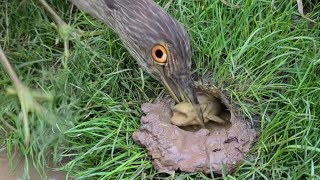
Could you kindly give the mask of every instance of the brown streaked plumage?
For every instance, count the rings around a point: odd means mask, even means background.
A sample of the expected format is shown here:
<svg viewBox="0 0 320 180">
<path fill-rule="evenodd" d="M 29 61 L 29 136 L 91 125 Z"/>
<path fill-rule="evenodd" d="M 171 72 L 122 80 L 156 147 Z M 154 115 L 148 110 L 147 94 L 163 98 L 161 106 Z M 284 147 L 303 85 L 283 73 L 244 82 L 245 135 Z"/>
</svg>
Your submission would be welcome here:
<svg viewBox="0 0 320 180">
<path fill-rule="evenodd" d="M 196 95 L 191 77 L 191 51 L 189 38 L 187 33 L 178 21 L 175 20 L 158 5 L 152 0 L 69 0 L 79 8 L 104 22 L 118 34 L 123 43 L 130 53 L 137 61 L 143 69 L 163 83 L 166 88 L 177 102 L 188 100 L 192 103 L 202 117 L 202 115 Z M 161 48 L 154 49 L 152 48 L 163 47 L 166 51 Z"/>
</svg>

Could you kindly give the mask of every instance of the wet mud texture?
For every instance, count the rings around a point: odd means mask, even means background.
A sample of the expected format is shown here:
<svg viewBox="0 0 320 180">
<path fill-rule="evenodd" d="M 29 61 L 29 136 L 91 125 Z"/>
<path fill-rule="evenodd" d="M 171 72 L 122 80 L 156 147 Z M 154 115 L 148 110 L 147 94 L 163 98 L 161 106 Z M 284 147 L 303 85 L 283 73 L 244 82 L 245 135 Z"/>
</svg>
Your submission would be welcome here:
<svg viewBox="0 0 320 180">
<path fill-rule="evenodd" d="M 25 179 L 24 176 L 25 171 L 24 167 L 26 162 L 25 162 L 25 157 L 15 152 L 13 154 L 13 169 L 11 169 L 9 165 L 9 161 L 7 158 L 7 152 L 5 151 L 0 151 L 0 180 L 12 180 Z M 29 179 L 34 180 L 41 180 L 45 179 L 52 180 L 62 180 L 66 179 L 67 174 L 65 172 L 61 171 L 55 171 L 48 168 L 45 168 L 46 178 L 45 177 L 41 177 L 38 172 L 34 166 L 31 162 L 31 158 L 30 161 L 28 165 L 29 169 L 28 173 L 29 177 Z M 56 166 L 55 165 L 51 163 L 47 166 L 54 167 Z M 52 162 L 50 161 L 48 159 L 48 162 Z"/>
<path fill-rule="evenodd" d="M 250 148 L 256 137 L 256 132 L 248 126 L 246 122 L 240 117 L 234 114 L 231 107 L 227 104 L 226 100 L 215 91 L 210 91 L 211 95 L 218 97 L 222 101 L 222 106 L 227 108 L 226 110 L 230 113 L 228 125 L 222 125 L 218 123 L 210 122 L 205 126 L 209 129 L 200 129 L 194 126 L 180 127 L 173 125 L 170 121 L 172 117 L 172 113 L 170 101 L 162 99 L 157 100 L 153 103 L 146 103 L 142 105 L 142 111 L 146 114 L 141 119 L 141 124 L 140 129 L 133 134 L 134 141 L 141 145 L 146 147 L 148 153 L 151 157 L 154 168 L 160 172 L 170 172 L 178 170 L 186 172 L 202 172 L 209 174 L 211 171 L 217 174 L 221 174 L 224 165 L 227 173 L 231 173 L 241 161 Z"/>
</svg>

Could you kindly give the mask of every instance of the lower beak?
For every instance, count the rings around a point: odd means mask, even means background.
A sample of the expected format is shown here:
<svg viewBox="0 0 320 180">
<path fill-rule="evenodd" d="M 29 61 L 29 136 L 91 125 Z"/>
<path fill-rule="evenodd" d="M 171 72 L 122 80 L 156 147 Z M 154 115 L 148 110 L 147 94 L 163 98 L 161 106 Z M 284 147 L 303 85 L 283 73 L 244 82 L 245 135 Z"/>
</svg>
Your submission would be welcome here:
<svg viewBox="0 0 320 180">
<path fill-rule="evenodd" d="M 162 81 L 164 85 L 167 90 L 171 95 L 176 102 L 179 103 L 183 101 L 187 101 L 192 104 L 193 107 L 196 111 L 201 121 L 200 123 L 204 128 L 204 120 L 203 115 L 196 93 L 195 89 L 194 84 L 191 78 L 187 77 L 183 77 L 175 79 L 172 79 L 165 76 L 163 76 Z"/>
</svg>

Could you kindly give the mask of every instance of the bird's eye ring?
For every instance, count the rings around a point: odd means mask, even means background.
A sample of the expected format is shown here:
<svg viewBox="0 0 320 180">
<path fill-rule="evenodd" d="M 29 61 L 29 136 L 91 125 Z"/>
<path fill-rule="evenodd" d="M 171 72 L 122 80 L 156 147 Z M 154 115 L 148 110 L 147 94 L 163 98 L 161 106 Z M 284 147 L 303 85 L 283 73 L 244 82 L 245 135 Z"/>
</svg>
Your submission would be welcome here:
<svg viewBox="0 0 320 180">
<path fill-rule="evenodd" d="M 161 64 L 166 63 L 167 59 L 167 51 L 166 47 L 160 44 L 157 44 L 152 47 L 151 54 L 153 59 L 156 63 L 160 63 Z"/>
</svg>

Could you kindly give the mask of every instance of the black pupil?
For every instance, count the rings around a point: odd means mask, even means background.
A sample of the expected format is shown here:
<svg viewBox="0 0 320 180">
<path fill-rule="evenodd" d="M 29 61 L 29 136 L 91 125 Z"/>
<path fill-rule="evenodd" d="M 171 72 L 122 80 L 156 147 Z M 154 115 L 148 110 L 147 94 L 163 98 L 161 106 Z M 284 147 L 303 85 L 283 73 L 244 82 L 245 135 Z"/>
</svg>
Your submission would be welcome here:
<svg viewBox="0 0 320 180">
<path fill-rule="evenodd" d="M 159 49 L 157 49 L 155 53 L 156 57 L 160 59 L 161 57 L 162 59 L 163 53 L 160 49 Z"/>
</svg>

